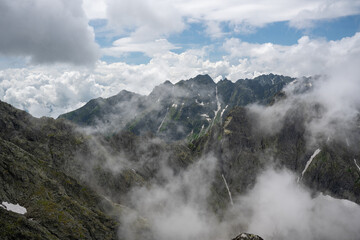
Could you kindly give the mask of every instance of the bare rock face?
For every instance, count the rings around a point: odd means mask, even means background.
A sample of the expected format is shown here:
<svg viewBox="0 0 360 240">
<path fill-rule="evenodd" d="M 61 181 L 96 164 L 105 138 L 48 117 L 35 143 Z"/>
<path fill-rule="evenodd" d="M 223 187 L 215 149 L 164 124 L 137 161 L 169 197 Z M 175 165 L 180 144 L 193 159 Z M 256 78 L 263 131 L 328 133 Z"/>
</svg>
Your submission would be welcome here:
<svg viewBox="0 0 360 240">
<path fill-rule="evenodd" d="M 262 238 L 257 235 L 246 233 L 241 233 L 241 234 L 231 240 L 263 240 L 263 238 Z"/>
</svg>

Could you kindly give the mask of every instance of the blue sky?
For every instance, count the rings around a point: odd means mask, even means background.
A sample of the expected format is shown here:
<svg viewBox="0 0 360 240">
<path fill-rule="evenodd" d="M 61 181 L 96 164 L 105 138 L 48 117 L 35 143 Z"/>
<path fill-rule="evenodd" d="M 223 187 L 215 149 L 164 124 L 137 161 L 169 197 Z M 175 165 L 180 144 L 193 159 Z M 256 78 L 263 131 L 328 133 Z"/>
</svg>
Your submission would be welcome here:
<svg viewBox="0 0 360 240">
<path fill-rule="evenodd" d="M 254 27 L 247 32 L 235 32 L 231 23 L 227 22 L 221 23 L 220 27 L 223 33 L 223 36 L 215 38 L 209 35 L 206 30 L 206 24 L 202 23 L 188 23 L 186 28 L 182 32 L 171 34 L 166 39 L 178 48 L 170 50 L 176 53 L 181 53 L 187 50 L 200 48 L 204 46 L 216 46 L 209 53 L 209 59 L 216 61 L 221 59 L 224 53 L 220 47 L 226 38 L 237 38 L 245 42 L 262 44 L 269 43 L 288 46 L 296 44 L 299 39 L 305 35 L 315 39 L 319 38 L 329 41 L 334 41 L 339 40 L 345 37 L 350 37 L 360 30 L 360 14 L 328 19 L 315 20 L 310 27 L 301 29 L 291 26 L 289 21 L 281 21 L 269 23 L 259 27 Z M 111 47 L 114 41 L 120 38 L 125 37 L 131 33 L 131 30 L 126 30 L 127 33 L 115 34 L 113 30 L 107 28 L 109 22 L 105 19 L 94 19 L 89 21 L 89 25 L 94 28 L 96 43 L 102 48 Z M 129 64 L 142 64 L 150 62 L 151 58 L 142 52 L 130 52 L 120 57 L 107 56 L 105 55 L 100 58 L 107 62 L 111 63 L 119 61 L 125 62 Z"/>
<path fill-rule="evenodd" d="M 75 0 L 70 2 L 66 0 L 29 0 L 29 5 L 21 4 L 21 1 L 1 0 L 0 5 L 0 94 L 0 99 L 28 111 L 36 116 L 55 116 L 81 106 L 92 98 L 112 96 L 124 89 L 146 95 L 157 85 L 167 80 L 174 82 L 201 74 L 208 74 L 216 81 L 226 77 L 233 81 L 243 78 L 252 78 L 262 74 L 274 73 L 296 77 L 326 74 L 340 66 L 346 66 L 348 62 L 360 63 L 360 0 L 275 0 L 271 1 L 265 0 L 250 1 L 245 0 Z"/>
</svg>

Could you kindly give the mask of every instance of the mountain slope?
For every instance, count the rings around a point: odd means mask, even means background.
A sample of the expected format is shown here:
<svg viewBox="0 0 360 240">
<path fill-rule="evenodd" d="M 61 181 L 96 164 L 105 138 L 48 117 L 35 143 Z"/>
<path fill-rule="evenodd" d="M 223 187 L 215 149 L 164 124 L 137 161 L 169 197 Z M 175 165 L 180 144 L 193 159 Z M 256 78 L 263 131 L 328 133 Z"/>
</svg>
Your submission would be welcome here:
<svg viewBox="0 0 360 240">
<path fill-rule="evenodd" d="M 173 168 L 182 168 L 192 162 L 187 149 L 181 146 L 167 146 L 164 142 L 155 141 L 151 144 L 151 137 L 140 138 L 128 133 L 119 133 L 109 138 L 102 136 L 91 136 L 77 131 L 75 126 L 66 121 L 47 118 L 37 119 L 25 112 L 14 108 L 8 104 L 0 101 L 0 183 L 2 187 L 0 191 L 0 203 L 19 204 L 27 209 L 27 213 L 23 215 L 7 211 L 4 204 L 0 205 L 0 223 L 2 227 L 1 239 L 27 238 L 40 239 L 115 239 L 118 228 L 118 219 L 127 208 L 123 205 L 117 204 L 125 201 L 126 195 L 133 187 L 146 185 L 146 181 L 155 180 L 159 165 L 158 158 L 162 156 Z M 115 160 L 121 154 L 134 163 L 130 166 L 126 166 L 116 171 L 108 166 L 111 160 Z M 136 231 L 141 235 L 144 228 L 135 226 Z M 141 144 L 147 145 L 143 147 L 136 147 Z M 164 153 L 172 153 L 170 162 L 170 155 Z M 146 158 L 147 164 L 142 160 Z"/>
<path fill-rule="evenodd" d="M 0 191 L 0 197 L 1 201 L 20 205 L 26 208 L 27 212 L 23 215 L 16 213 L 10 212 L 0 207 L 0 224 L 2 228 L 0 235 L 2 239 L 116 239 L 116 222 L 103 213 L 104 209 L 100 207 L 103 200 L 94 192 L 54 168 L 48 167 L 47 163 L 13 144 L 0 138 L 0 147 L 1 151 L 0 156 L 0 183 L 2 187 Z"/>
<path fill-rule="evenodd" d="M 141 96 L 131 93 L 122 91 L 117 95 L 108 99 L 100 99 L 92 100 L 83 107 L 70 113 L 60 115 L 59 118 L 65 118 L 83 126 L 90 126 L 93 128 L 100 126 L 111 131 L 123 129 L 127 129 L 138 135 L 144 134 L 150 132 L 162 138 L 169 140 L 179 140 L 193 134 L 197 135 L 209 127 L 216 121 L 221 119 L 228 110 L 235 106 L 244 106 L 250 103 L 258 102 L 262 104 L 268 104 L 276 93 L 282 89 L 286 84 L 294 80 L 293 78 L 270 74 L 260 76 L 253 79 L 241 79 L 234 83 L 228 80 L 222 80 L 216 83 L 207 75 L 199 75 L 192 79 L 179 81 L 176 85 L 168 81 L 158 86 L 147 96 Z"/>
<path fill-rule="evenodd" d="M 81 185 L 78 181 L 64 173 L 66 169 L 69 171 L 76 168 L 76 161 L 73 161 L 73 152 L 81 143 L 81 134 L 74 132 L 69 125 L 48 118 L 37 119 L 22 111 L 16 109 L 6 103 L 0 102 L 0 185 L 0 202 L 19 204 L 26 208 L 27 212 L 23 215 L 5 210 L 2 204 L 0 208 L 0 224 L 2 228 L 0 235 L 2 239 L 115 239 L 117 222 L 105 215 L 102 206 L 104 199 L 91 190 L 87 186 Z"/>
<path fill-rule="evenodd" d="M 323 192 L 335 197 L 350 200 L 360 204 L 360 170 L 356 161 L 360 156 L 359 148 L 350 147 L 340 139 L 334 139 L 330 141 L 320 141 L 311 146 L 307 145 L 305 126 L 307 120 L 302 109 L 293 109 L 287 113 L 285 122 L 277 134 L 270 135 L 258 130 L 254 117 L 249 109 L 238 107 L 229 112 L 223 124 L 216 125 L 208 134 L 190 143 L 195 154 L 215 153 L 221 167 L 218 171 L 218 176 L 224 175 L 229 183 L 228 187 L 234 195 L 243 194 L 255 184 L 256 177 L 267 167 L 272 165 L 282 168 L 286 167 L 297 174 L 299 183 L 303 183 L 309 187 L 315 192 Z M 222 199 L 227 200 L 226 187 L 220 180 L 215 183 L 218 192 L 223 192 Z M 360 138 L 352 138 L 353 146 L 360 144 Z M 354 129 L 353 134 L 359 135 L 359 129 Z"/>
</svg>

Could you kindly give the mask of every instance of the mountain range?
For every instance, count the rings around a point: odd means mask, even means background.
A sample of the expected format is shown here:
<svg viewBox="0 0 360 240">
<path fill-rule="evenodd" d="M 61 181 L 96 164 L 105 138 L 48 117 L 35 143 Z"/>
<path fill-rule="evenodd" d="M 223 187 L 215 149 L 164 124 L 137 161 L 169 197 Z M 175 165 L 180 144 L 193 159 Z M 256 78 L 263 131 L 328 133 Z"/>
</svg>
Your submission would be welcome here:
<svg viewBox="0 0 360 240">
<path fill-rule="evenodd" d="M 221 80 L 216 84 L 209 75 L 199 75 L 194 78 L 173 84 L 169 80 L 156 87 L 147 97 L 123 90 L 115 96 L 106 99 L 100 98 L 92 100 L 79 109 L 59 116 L 59 118 L 65 118 L 81 126 L 100 127 L 107 130 L 123 128 L 132 132 L 137 135 L 149 132 L 163 139 L 170 140 L 178 140 L 197 135 L 225 116 L 229 110 L 236 106 L 245 106 L 248 104 L 258 102 L 262 104 L 268 104 L 276 93 L 280 91 L 285 85 L 295 79 L 288 77 L 270 74 L 257 77 L 254 79 L 243 79 L 239 80 L 234 83 L 226 79 Z"/>
<path fill-rule="evenodd" d="M 320 124 L 328 112 L 321 102 L 311 99 L 319 77 L 296 78 L 271 74 L 249 79 L 243 79 L 233 82 L 226 79 L 215 82 L 207 74 L 174 83 L 167 81 L 156 87 L 147 97 L 123 90 L 114 97 L 93 99 L 79 109 L 62 115 L 55 119 L 45 117 L 37 118 L 4 102 L 0 102 L 0 201 L 1 239 L 226 239 L 239 235 L 236 239 L 261 239 L 255 235 L 238 234 L 251 230 L 267 239 L 340 239 L 357 239 L 360 233 L 356 221 L 360 215 L 330 215 L 329 210 L 338 207 L 355 214 L 359 213 L 360 195 L 360 153 L 358 148 L 360 141 L 359 117 L 344 126 L 334 120 L 330 125 Z M 283 209 L 296 209 L 287 198 L 291 199 L 289 192 L 304 197 L 294 202 L 309 202 L 309 219 L 305 217 L 303 223 L 296 222 L 296 228 L 285 229 L 288 225 L 273 218 L 270 222 L 280 224 L 276 231 L 271 231 L 260 224 L 269 208 L 262 209 L 275 195 L 282 206 L 276 209 L 276 214 L 282 214 Z M 337 220 L 338 226 L 348 226 L 335 232 L 327 231 L 327 219 L 303 225 L 315 216 L 330 216 Z M 278 176 L 292 176 L 286 193 L 275 188 L 288 179 Z M 22 206 L 27 212 L 12 211 L 9 204 Z M 265 190 L 257 192 L 264 176 L 268 178 L 265 182 Z M 281 180 L 271 185 L 274 176 Z M 264 195 L 266 189 L 272 189 L 269 195 Z M 255 205 L 250 205 L 259 199 L 263 201 Z M 256 218 L 259 208 L 262 218 Z"/>
</svg>

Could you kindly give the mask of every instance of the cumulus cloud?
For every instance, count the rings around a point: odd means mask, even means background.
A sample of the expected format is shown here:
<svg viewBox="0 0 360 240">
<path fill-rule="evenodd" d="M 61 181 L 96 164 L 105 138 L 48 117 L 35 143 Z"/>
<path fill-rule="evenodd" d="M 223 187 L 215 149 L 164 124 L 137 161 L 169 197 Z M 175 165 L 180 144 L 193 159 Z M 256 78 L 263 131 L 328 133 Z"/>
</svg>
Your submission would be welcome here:
<svg viewBox="0 0 360 240">
<path fill-rule="evenodd" d="M 81 73 L 78 71 L 72 71 L 68 69 L 56 69 L 48 68 L 44 69 L 38 68 L 24 68 L 22 69 L 8 69 L 0 72 L 1 100 L 8 102 L 21 109 L 25 110 L 38 117 L 46 115 L 55 117 L 64 112 L 79 107 L 90 99 L 97 97 L 107 91 L 106 80 L 103 79 L 101 85 L 95 80 L 93 75 L 86 73 Z"/>
<path fill-rule="evenodd" d="M 360 63 L 360 34 L 356 33 L 353 37 L 344 38 L 338 41 L 329 41 L 313 39 L 306 37 L 301 38 L 297 44 L 290 46 L 285 46 L 269 44 L 251 44 L 235 39 L 230 39 L 224 43 L 224 47 L 230 54 L 219 61 L 208 61 L 208 51 L 211 50 L 211 46 L 200 49 L 189 50 L 179 54 L 167 51 L 154 54 L 152 59 L 147 64 L 131 65 L 121 62 L 113 63 L 97 62 L 93 70 L 54 66 L 45 68 L 40 67 L 5 69 L 0 72 L 0 99 L 28 111 L 36 116 L 46 115 L 55 117 L 59 114 L 75 109 L 93 98 L 100 97 L 109 97 L 116 94 L 124 89 L 142 94 L 148 94 L 155 86 L 169 79 L 174 83 L 183 79 L 188 79 L 199 74 L 209 74 L 212 78 L 217 80 L 225 77 L 234 81 L 241 78 L 252 78 L 263 73 L 275 73 L 299 77 L 305 75 L 327 74 L 336 77 L 332 84 L 323 86 L 331 87 L 339 102 L 342 103 L 341 99 L 357 94 L 352 91 L 353 95 L 347 94 L 348 90 L 357 89 L 357 67 Z M 327 90 L 322 93 L 317 93 L 319 97 L 326 96 Z M 341 92 L 335 90 L 343 87 L 348 88 Z M 323 102 L 335 103 L 330 99 L 324 99 Z M 352 101 L 351 105 L 342 106 L 352 106 L 356 103 Z M 134 45 L 134 49 L 140 46 Z"/>
<path fill-rule="evenodd" d="M 131 65 L 121 62 L 109 64 L 102 62 L 97 62 L 95 69 L 91 70 L 87 69 L 77 69 L 69 67 L 49 67 L 45 68 L 39 67 L 7 69 L 0 71 L 0 99 L 9 103 L 21 109 L 27 110 L 32 114 L 38 117 L 45 115 L 55 117 L 65 112 L 73 110 L 81 106 L 91 99 L 99 97 L 109 97 L 114 95 L 124 89 L 142 94 L 149 94 L 152 89 L 157 85 L 167 80 L 176 82 L 182 79 L 188 79 L 202 73 L 213 73 L 215 77 L 221 75 L 228 67 L 226 63 L 217 62 L 213 63 L 202 58 L 203 51 L 192 51 L 179 54 L 168 52 L 164 54 L 157 55 L 147 64 L 135 65 Z"/>
<path fill-rule="evenodd" d="M 118 31 L 123 31 L 127 29 L 135 29 L 130 36 L 135 39 L 150 40 L 173 33 L 179 32 L 183 30 L 185 26 L 181 15 L 176 8 L 170 1 L 162 0 L 123 0 L 123 1 L 107 0 L 107 14 L 110 26 L 112 26 Z"/>
<path fill-rule="evenodd" d="M 80 0 L 70 1 L 60 0 L 48 1 L 44 0 L 22 1 L 4 0 L 0 2 L 0 29 L 1 33 L 0 42 L 0 53 L 5 55 L 14 56 L 22 56 L 30 58 L 31 63 L 45 63 L 45 64 L 58 62 L 76 64 L 91 64 L 95 62 L 98 57 L 98 47 L 95 43 L 93 30 L 88 26 L 86 17 L 82 8 L 82 3 Z"/>
<path fill-rule="evenodd" d="M 88 19 L 105 19 L 106 17 L 106 11 L 107 7 L 106 4 L 106 0 L 83 0 L 83 8 Z"/>
<path fill-rule="evenodd" d="M 337 41 L 327 41 L 323 39 L 311 39 L 306 36 L 301 37 L 296 44 L 289 46 L 279 45 L 270 43 L 258 44 L 243 42 L 236 38 L 232 38 L 225 41 L 223 47 L 230 55 L 225 57 L 235 65 L 238 60 L 245 70 L 252 72 L 258 71 L 279 73 L 298 77 L 305 75 L 312 75 L 328 73 L 332 69 L 339 65 L 344 65 L 343 61 L 352 61 L 359 62 L 360 46 L 360 33 L 356 33 L 353 37 L 347 37 Z"/>
</svg>

